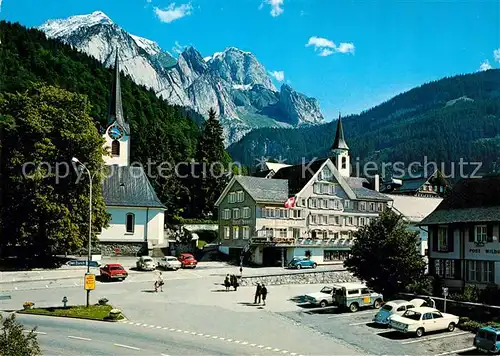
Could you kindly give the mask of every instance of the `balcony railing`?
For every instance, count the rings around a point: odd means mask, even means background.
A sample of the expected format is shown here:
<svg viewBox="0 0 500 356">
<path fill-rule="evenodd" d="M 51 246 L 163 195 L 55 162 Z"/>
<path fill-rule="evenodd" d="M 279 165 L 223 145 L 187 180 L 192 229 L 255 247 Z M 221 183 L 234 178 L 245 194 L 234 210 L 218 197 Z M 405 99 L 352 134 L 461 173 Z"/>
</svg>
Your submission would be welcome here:
<svg viewBox="0 0 500 356">
<path fill-rule="evenodd" d="M 267 236 L 256 236 L 251 238 L 251 244 L 280 245 L 278 246 L 289 245 L 305 245 L 312 246 L 310 245 L 324 246 L 349 247 L 353 245 L 354 241 L 353 239 L 331 238 L 291 238 Z"/>
</svg>

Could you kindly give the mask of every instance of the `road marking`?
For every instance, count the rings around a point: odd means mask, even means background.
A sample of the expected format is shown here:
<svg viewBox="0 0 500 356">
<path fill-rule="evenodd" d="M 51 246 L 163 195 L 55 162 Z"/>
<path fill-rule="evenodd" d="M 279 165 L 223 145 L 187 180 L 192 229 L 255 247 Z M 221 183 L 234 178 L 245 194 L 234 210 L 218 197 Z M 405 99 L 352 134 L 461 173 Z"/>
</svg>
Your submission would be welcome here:
<svg viewBox="0 0 500 356">
<path fill-rule="evenodd" d="M 196 335 L 198 333 L 195 332 L 191 332 L 192 335 Z"/>
<path fill-rule="evenodd" d="M 142 324 L 143 327 L 148 327 L 150 325 L 146 324 Z"/>
<path fill-rule="evenodd" d="M 219 337 L 220 340 L 225 340 L 225 338 L 223 337 Z"/>
<path fill-rule="evenodd" d="M 153 325 L 149 325 L 150 328 L 155 328 L 155 326 Z"/>
<path fill-rule="evenodd" d="M 163 354 L 162 352 L 161 356 L 171 356 L 167 354 Z"/>
<path fill-rule="evenodd" d="M 271 350 L 273 348 L 269 347 L 265 347 L 266 350 Z"/>
<path fill-rule="evenodd" d="M 112 344 L 115 346 L 129 349 L 136 350 L 140 350 L 140 348 L 130 346 L 121 344 Z"/>
<path fill-rule="evenodd" d="M 185 334 L 189 334 L 191 332 L 188 331 L 184 331 Z"/>
<path fill-rule="evenodd" d="M 43 335 L 47 335 L 47 333 L 38 331 L 33 331 L 33 333 Z M 24 330 L 24 332 L 29 333 L 32 331 L 30 330 Z"/>
<path fill-rule="evenodd" d="M 140 323 L 135 323 L 136 327 L 137 326 L 143 325 Z"/>
<path fill-rule="evenodd" d="M 248 345 L 248 342 L 245 341 L 240 344 L 244 345 Z"/>
<path fill-rule="evenodd" d="M 182 332 L 182 330 L 180 329 L 175 330 L 178 332 Z"/>
<path fill-rule="evenodd" d="M 169 328 L 167 327 L 163 327 L 163 330 L 169 330 Z"/>
<path fill-rule="evenodd" d="M 255 347 L 257 345 L 253 343 L 249 345 L 252 347 Z"/>
<path fill-rule="evenodd" d="M 219 337 L 216 336 L 212 336 L 213 339 L 217 339 Z"/>
<path fill-rule="evenodd" d="M 207 338 L 211 337 L 211 335 L 205 334 L 206 339 Z"/>
<path fill-rule="evenodd" d="M 83 337 L 73 336 L 68 336 L 68 338 L 81 340 L 90 341 L 93 339 Z"/>
<path fill-rule="evenodd" d="M 343 318 L 348 317 L 354 317 L 358 315 L 362 315 L 371 314 L 375 312 L 371 310 L 367 311 L 365 311 L 353 313 L 346 312 L 346 313 L 334 315 L 332 316 L 328 316 L 329 319 Z"/>
<path fill-rule="evenodd" d="M 370 321 L 366 321 L 364 322 L 352 323 L 348 325 L 351 326 L 364 325 L 368 323 Z"/>
<path fill-rule="evenodd" d="M 465 352 L 476 350 L 476 347 L 470 347 L 468 348 L 463 349 L 459 350 L 456 350 L 435 355 L 436 356 L 441 356 L 453 354 Z"/>
<path fill-rule="evenodd" d="M 177 329 L 173 328 L 170 328 L 169 331 L 175 331 Z"/>
<path fill-rule="evenodd" d="M 471 334 L 468 332 L 460 332 L 456 333 L 450 333 L 450 334 L 433 337 L 431 337 L 423 339 L 414 340 L 402 342 L 401 344 L 410 344 L 415 343 L 429 341 L 444 338 L 453 337 L 462 335 L 467 334 Z"/>
<path fill-rule="evenodd" d="M 198 333 L 197 336 L 204 336 L 204 334 L 202 333 Z"/>
<path fill-rule="evenodd" d="M 225 341 L 231 342 L 234 340 L 232 339 L 228 339 Z"/>
<path fill-rule="evenodd" d="M 261 345 L 256 346 L 259 348 L 265 348 L 263 347 L 265 346 Z"/>
<path fill-rule="evenodd" d="M 287 350 L 283 350 L 281 351 L 283 354 L 287 354 L 289 352 Z"/>
<path fill-rule="evenodd" d="M 239 340 L 236 340 L 233 342 L 238 344 L 242 342 Z"/>
<path fill-rule="evenodd" d="M 157 329 L 161 329 L 163 327 L 160 326 L 156 326 Z"/>
<path fill-rule="evenodd" d="M 273 349 L 274 352 L 277 352 L 282 351 L 280 349 L 276 348 Z"/>
</svg>

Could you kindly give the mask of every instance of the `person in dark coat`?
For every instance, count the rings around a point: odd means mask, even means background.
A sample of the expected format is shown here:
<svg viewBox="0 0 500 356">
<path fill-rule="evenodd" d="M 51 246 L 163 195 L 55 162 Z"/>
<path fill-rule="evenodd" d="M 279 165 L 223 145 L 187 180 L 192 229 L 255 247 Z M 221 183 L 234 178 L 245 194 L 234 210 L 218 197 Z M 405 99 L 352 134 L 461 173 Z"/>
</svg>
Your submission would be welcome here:
<svg viewBox="0 0 500 356">
<path fill-rule="evenodd" d="M 239 285 L 237 277 L 235 275 L 231 275 L 231 284 L 234 288 L 234 289 L 236 292 Z"/>
<path fill-rule="evenodd" d="M 261 293 L 262 297 L 263 305 L 266 305 L 266 301 L 267 293 L 268 293 L 267 289 L 264 284 L 262 284 L 261 289 Z"/>
<path fill-rule="evenodd" d="M 224 279 L 224 284 L 227 292 L 228 290 L 229 292 L 229 289 L 231 285 L 230 277 L 229 274 L 227 274 L 225 280 Z"/>
<path fill-rule="evenodd" d="M 260 304 L 261 302 L 261 287 L 260 283 L 257 283 L 256 288 L 254 303 L 255 304 Z"/>
</svg>

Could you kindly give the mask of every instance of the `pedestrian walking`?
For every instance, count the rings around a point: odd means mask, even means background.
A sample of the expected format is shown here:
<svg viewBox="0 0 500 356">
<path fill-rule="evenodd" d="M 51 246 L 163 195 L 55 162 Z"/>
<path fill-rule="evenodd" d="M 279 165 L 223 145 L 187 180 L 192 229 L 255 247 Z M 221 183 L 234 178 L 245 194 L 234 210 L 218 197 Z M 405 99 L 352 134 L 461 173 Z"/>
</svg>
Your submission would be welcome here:
<svg viewBox="0 0 500 356">
<path fill-rule="evenodd" d="M 162 275 L 162 271 L 161 273 L 160 271 L 156 282 L 155 283 L 155 292 L 158 292 L 158 288 L 160 288 L 160 291 L 163 292 L 163 287 L 164 283 Z"/>
<path fill-rule="evenodd" d="M 229 289 L 231 285 L 230 277 L 229 274 L 227 274 L 224 281 L 225 289 L 226 287 L 226 292 L 230 290 Z"/>
<path fill-rule="evenodd" d="M 236 292 L 239 285 L 238 280 L 236 276 L 237 275 L 231 275 L 231 284 L 234 288 L 234 289 Z"/>
<path fill-rule="evenodd" d="M 261 302 L 261 287 L 260 283 L 257 283 L 256 288 L 254 303 L 255 304 L 260 304 Z"/>
<path fill-rule="evenodd" d="M 263 283 L 261 287 L 261 292 L 263 304 L 264 306 L 266 305 L 266 301 L 267 293 L 268 293 L 267 289 Z"/>
</svg>

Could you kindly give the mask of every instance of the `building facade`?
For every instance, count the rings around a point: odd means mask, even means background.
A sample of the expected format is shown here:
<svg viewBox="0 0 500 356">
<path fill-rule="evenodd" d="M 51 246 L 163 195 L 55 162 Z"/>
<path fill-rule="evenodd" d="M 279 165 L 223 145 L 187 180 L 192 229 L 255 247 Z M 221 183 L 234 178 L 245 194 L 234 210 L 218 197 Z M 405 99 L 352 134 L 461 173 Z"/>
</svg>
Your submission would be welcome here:
<svg viewBox="0 0 500 356">
<path fill-rule="evenodd" d="M 466 179 L 459 182 L 453 189 L 448 197 L 425 219 L 420 224 L 429 229 L 429 265 L 430 273 L 443 279 L 446 286 L 457 289 L 462 288 L 467 285 L 472 285 L 483 288 L 489 285 L 500 285 L 500 243 L 499 239 L 500 231 L 500 176 L 491 176 L 487 177 Z"/>
<path fill-rule="evenodd" d="M 234 177 L 216 203 L 219 209 L 219 240 L 223 248 L 230 254 L 237 255 L 243 251 L 250 251 L 254 264 L 269 264 L 278 259 L 289 261 L 295 256 L 307 256 L 319 264 L 337 262 L 345 260 L 354 241 L 353 233 L 360 227 L 369 224 L 371 219 L 375 219 L 386 208 L 390 198 L 368 187 L 369 182 L 362 178 L 350 177 L 349 150 L 344 139 L 341 119 L 339 119 L 336 136 L 331 152 L 331 158 L 312 161 L 305 165 L 283 166 L 272 170 L 272 174 L 258 177 Z"/>
<path fill-rule="evenodd" d="M 156 246 L 164 247 L 164 217 L 165 207 L 159 200 L 142 167 L 130 166 L 130 128 L 124 117 L 121 95 L 119 59 L 116 54 L 115 65 L 108 114 L 108 126 L 103 136 L 105 142 L 104 146 L 109 155 L 103 157 L 108 170 L 106 178 L 103 183 L 103 195 L 108 213 L 112 216 L 108 227 L 102 230 L 98 237 L 104 254 L 116 253 L 125 254 L 134 254 L 142 250 L 151 249 Z"/>
</svg>

